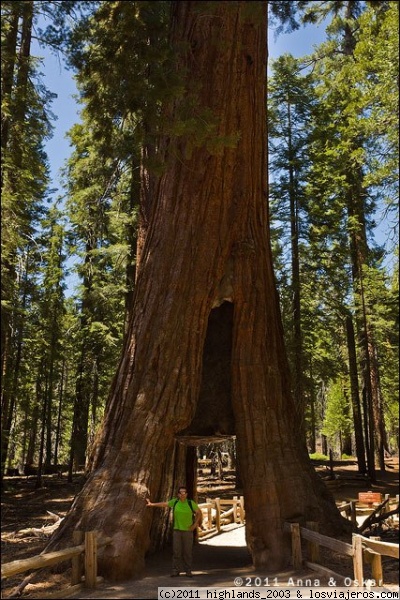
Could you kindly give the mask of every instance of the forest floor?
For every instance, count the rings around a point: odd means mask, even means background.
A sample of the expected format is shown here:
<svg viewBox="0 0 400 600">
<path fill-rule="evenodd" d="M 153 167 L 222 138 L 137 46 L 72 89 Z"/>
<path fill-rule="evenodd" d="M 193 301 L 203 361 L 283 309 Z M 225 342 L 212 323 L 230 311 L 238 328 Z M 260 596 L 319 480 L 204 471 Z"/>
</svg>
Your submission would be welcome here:
<svg viewBox="0 0 400 600">
<path fill-rule="evenodd" d="M 74 497 L 83 484 L 83 477 L 78 474 L 70 484 L 65 476 L 60 478 L 56 474 L 43 477 L 43 487 L 35 489 L 35 477 L 5 477 L 1 500 L 2 508 L 2 564 L 40 554 L 45 547 L 48 540 L 45 536 L 29 530 L 37 530 L 54 522 L 49 512 L 63 517 L 69 509 Z M 357 499 L 358 493 L 370 490 L 395 497 L 399 492 L 399 458 L 391 458 L 386 463 L 386 470 L 377 473 L 377 483 L 373 485 L 358 475 L 355 461 L 337 461 L 333 462 L 334 474 L 339 482 L 338 487 L 331 490 L 337 504 Z M 70 582 L 70 568 L 60 573 L 34 572 L 32 578 L 22 591 L 22 596 L 28 598 L 42 598 L 68 587 Z M 205 501 L 206 497 L 231 498 L 235 495 L 240 495 L 240 490 L 235 489 L 235 478 L 232 472 L 225 471 L 223 480 L 211 476 L 206 472 L 198 478 L 199 503 Z M 329 556 L 323 556 L 329 568 L 344 576 L 351 576 L 352 570 L 351 559 L 327 551 Z M 384 524 L 375 526 L 373 531 L 368 531 L 364 535 L 380 536 L 382 540 L 399 543 L 398 521 L 389 527 Z M 397 584 L 399 575 L 399 562 L 384 556 L 382 560 L 385 584 Z M 2 598 L 17 597 L 20 584 L 24 581 L 25 574 L 2 582 Z M 75 597 L 87 598 L 150 597 L 152 596 L 115 595 L 92 596 L 88 594 Z M 316 463 L 315 468 L 322 476 L 331 474 L 326 463 Z M 244 528 L 231 536 L 231 540 L 244 539 Z M 208 546 L 207 553 L 218 551 Z M 216 553 L 212 564 L 218 559 Z M 219 544 L 210 540 L 210 545 Z M 198 546 L 204 545 L 202 540 Z M 168 582 L 162 585 L 172 585 Z"/>
</svg>

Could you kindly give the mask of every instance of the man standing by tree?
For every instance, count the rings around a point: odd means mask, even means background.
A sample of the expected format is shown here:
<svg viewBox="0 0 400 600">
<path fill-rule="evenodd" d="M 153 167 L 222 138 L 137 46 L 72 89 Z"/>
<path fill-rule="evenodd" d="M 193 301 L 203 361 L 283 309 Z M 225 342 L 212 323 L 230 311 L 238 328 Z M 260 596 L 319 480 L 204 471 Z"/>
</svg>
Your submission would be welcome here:
<svg viewBox="0 0 400 600">
<path fill-rule="evenodd" d="M 147 499 L 147 507 L 155 507 L 164 508 L 168 507 L 173 509 L 173 570 L 171 576 L 174 577 L 179 576 L 183 568 L 187 577 L 192 577 L 192 559 L 194 532 L 199 525 L 201 520 L 201 510 L 195 502 L 187 498 L 187 488 L 181 485 L 178 490 L 178 498 L 174 498 L 166 502 L 162 502 L 154 503 Z"/>
</svg>

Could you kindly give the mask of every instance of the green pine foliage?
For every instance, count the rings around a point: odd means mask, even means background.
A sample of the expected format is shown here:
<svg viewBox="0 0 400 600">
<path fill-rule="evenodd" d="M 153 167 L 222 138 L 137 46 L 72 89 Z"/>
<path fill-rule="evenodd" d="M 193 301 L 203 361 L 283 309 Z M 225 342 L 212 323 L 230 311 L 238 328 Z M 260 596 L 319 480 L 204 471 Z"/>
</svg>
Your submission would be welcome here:
<svg viewBox="0 0 400 600">
<path fill-rule="evenodd" d="M 63 403 L 63 387 L 60 383 L 60 367 L 64 312 L 64 237 L 60 211 L 55 207 L 49 209 L 48 204 L 52 202 L 47 158 L 43 145 L 51 135 L 52 125 L 51 101 L 55 95 L 43 85 L 40 69 L 40 61 L 31 55 L 32 38 L 39 36 L 40 43 L 51 44 L 54 50 L 61 47 L 61 40 L 65 39 L 67 18 L 79 2 L 2 2 L 2 152 L 1 175 L 2 197 L 2 264 L 2 475 L 6 467 L 18 468 L 22 472 L 26 465 L 47 466 L 58 456 L 60 426 L 56 426 L 56 402 Z M 47 15 L 52 24 L 44 30 L 37 26 L 40 15 Z"/>
<path fill-rule="evenodd" d="M 321 432 L 326 435 L 332 448 L 339 447 L 339 456 L 341 457 L 343 453 L 343 440 L 351 434 L 353 425 L 351 414 L 351 410 L 348 392 L 345 382 L 339 379 L 335 381 L 330 381 L 328 387 L 326 395 L 326 406 L 323 425 Z"/>
<path fill-rule="evenodd" d="M 37 65 L 31 56 L 31 42 L 35 7 L 33 2 L 7 2 L 2 5 L 2 44 L 6 50 L 2 62 L 2 146 L 1 179 L 2 202 L 1 206 L 2 228 L 1 275 L 2 285 L 2 317 L 1 321 L 2 357 L 2 473 L 6 465 L 8 453 L 13 447 L 13 432 L 19 417 L 20 391 L 25 385 L 21 373 L 28 346 L 26 338 L 30 325 L 30 306 L 36 295 L 36 272 L 38 268 L 39 249 L 38 233 L 41 219 L 45 212 L 46 189 L 49 183 L 47 159 L 43 149 L 44 143 L 50 132 L 49 107 L 52 96 L 38 81 Z"/>
<path fill-rule="evenodd" d="M 72 459 L 76 469 L 84 464 L 87 445 L 93 436 L 103 413 L 105 401 L 119 355 L 124 327 L 126 283 L 124 277 L 129 250 L 126 238 L 127 204 L 121 189 L 121 182 L 126 182 L 126 177 L 122 176 L 118 156 L 113 159 L 103 154 L 102 145 L 89 122 L 74 127 L 70 134 L 75 151 L 70 159 L 66 176 L 69 190 L 66 208 L 69 219 L 71 252 L 75 255 L 75 269 L 81 282 L 76 299 L 80 306 L 79 330 L 75 341 L 79 349 L 79 357 L 75 374 L 76 386 L 74 397 L 75 414 L 71 439 L 74 450 Z"/>
<path fill-rule="evenodd" d="M 396 115 L 392 108 L 398 103 L 398 93 L 392 71 L 398 53 L 397 24 L 399 10 L 391 3 L 378 3 L 378 7 L 364 7 L 359 3 L 306 3 L 300 3 L 308 11 L 303 18 L 315 21 L 332 17 L 327 29 L 328 41 L 319 47 L 312 56 L 298 60 L 283 56 L 272 64 L 273 73 L 269 83 L 270 183 L 272 239 L 293 383 L 295 389 L 296 355 L 299 345 L 293 325 L 294 264 L 289 252 L 295 241 L 298 245 L 302 361 L 303 365 L 303 397 L 309 446 L 312 451 L 320 434 L 330 430 L 330 417 L 324 399 L 332 381 L 350 381 L 345 321 L 351 314 L 357 325 L 359 340 L 359 379 L 362 387 L 363 350 L 360 342 L 366 331 L 375 355 L 373 376 L 377 400 L 382 410 L 382 427 L 392 432 L 394 405 L 398 410 L 397 375 L 386 383 L 386 372 L 393 376 L 398 362 L 389 343 L 390 369 L 383 365 L 381 353 L 387 355 L 388 345 L 381 336 L 389 329 L 396 331 L 396 323 L 391 319 L 390 281 L 384 265 L 385 252 L 393 252 L 393 245 L 379 246 L 374 241 L 377 214 L 387 206 L 392 210 L 398 194 L 395 162 L 398 156 Z M 296 190 L 297 210 L 291 213 L 289 201 L 291 186 Z M 397 448 L 396 436 L 389 432 L 390 440 L 385 449 L 392 451 Z M 379 63 L 370 54 L 376 46 Z M 386 217 L 392 219 L 393 231 L 397 226 L 395 215 Z M 389 126 L 385 132 L 379 125 L 384 122 Z M 378 325 L 377 317 L 381 312 L 385 315 Z M 293 230 L 293 215 L 298 222 Z M 300 102 L 303 112 L 297 109 Z"/>
</svg>

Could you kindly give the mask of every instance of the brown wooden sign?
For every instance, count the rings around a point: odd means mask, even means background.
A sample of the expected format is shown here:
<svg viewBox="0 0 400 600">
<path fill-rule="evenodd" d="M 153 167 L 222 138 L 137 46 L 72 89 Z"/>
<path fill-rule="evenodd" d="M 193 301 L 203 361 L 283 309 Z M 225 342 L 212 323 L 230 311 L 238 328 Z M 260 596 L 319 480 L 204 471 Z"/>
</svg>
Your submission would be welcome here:
<svg viewBox="0 0 400 600">
<path fill-rule="evenodd" d="M 360 492 L 358 495 L 358 501 L 361 503 L 371 506 L 374 504 L 378 503 L 378 504 L 382 502 L 382 494 L 377 492 L 367 491 L 369 492 Z"/>
</svg>

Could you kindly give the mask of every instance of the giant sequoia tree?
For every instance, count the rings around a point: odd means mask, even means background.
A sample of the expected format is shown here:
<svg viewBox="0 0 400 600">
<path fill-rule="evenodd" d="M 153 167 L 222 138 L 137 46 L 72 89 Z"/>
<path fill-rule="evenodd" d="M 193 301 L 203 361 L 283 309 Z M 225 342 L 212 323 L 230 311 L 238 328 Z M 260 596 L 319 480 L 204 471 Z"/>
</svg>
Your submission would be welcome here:
<svg viewBox="0 0 400 600">
<path fill-rule="evenodd" d="M 310 466 L 294 414 L 268 237 L 266 185 L 266 129 L 265 98 L 267 17 L 265 2 L 173 2 L 172 43 L 179 49 L 178 70 L 186 76 L 186 93 L 176 101 L 171 114 L 179 125 L 167 141 L 166 167 L 158 186 L 139 268 L 130 323 L 123 354 L 109 397 L 104 422 L 90 461 L 90 475 L 50 547 L 67 543 L 73 529 L 95 529 L 113 538 L 100 560 L 100 570 L 112 579 L 121 579 L 140 572 L 150 543 L 151 521 L 165 518 L 146 509 L 146 497 L 157 498 L 171 494 L 181 472 L 175 457 L 182 458 L 182 452 L 176 451 L 178 437 L 235 434 L 246 508 L 246 536 L 255 565 L 276 569 L 287 563 L 290 546 L 281 526 L 285 520 L 319 519 L 339 530 L 343 524 L 334 504 Z"/>
</svg>

